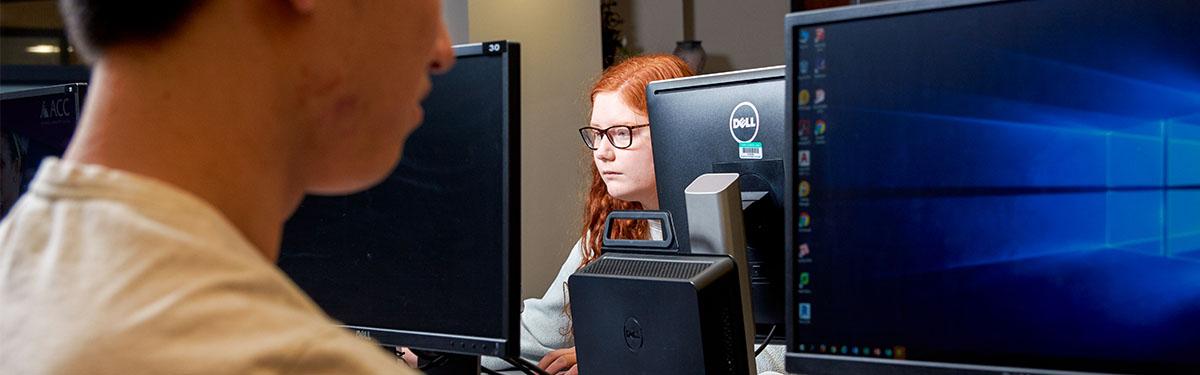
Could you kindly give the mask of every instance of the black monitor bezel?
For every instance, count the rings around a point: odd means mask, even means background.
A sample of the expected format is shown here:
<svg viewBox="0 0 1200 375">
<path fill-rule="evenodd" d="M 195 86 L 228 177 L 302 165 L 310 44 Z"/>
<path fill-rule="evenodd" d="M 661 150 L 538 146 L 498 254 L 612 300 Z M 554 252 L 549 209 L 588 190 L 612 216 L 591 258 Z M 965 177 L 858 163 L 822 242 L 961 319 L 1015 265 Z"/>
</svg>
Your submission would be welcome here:
<svg viewBox="0 0 1200 375">
<path fill-rule="evenodd" d="M 30 97 L 54 95 L 74 93 L 78 91 L 82 92 L 88 85 L 84 82 L 77 83 L 57 84 L 56 85 L 25 89 L 16 90 L 0 93 L 0 101 Z M 77 103 L 77 112 L 82 103 Z"/>
<path fill-rule="evenodd" d="M 515 357 L 519 355 L 520 345 L 519 321 L 521 308 L 520 291 L 521 274 L 520 241 L 520 131 L 520 47 L 518 43 L 506 41 L 489 42 L 457 45 L 453 47 L 456 58 L 483 56 L 499 56 L 502 60 L 502 83 L 507 90 L 502 100 L 504 124 L 502 133 L 503 149 L 503 194 L 506 198 L 502 204 L 503 218 L 503 279 L 507 283 L 503 298 L 507 305 L 499 318 L 504 322 L 502 337 L 495 338 L 428 332 L 412 331 L 349 325 L 341 325 L 359 336 L 370 338 L 386 346 L 403 346 L 432 351 L 470 355 L 484 355 L 502 357 Z M 438 301 L 425 301 L 433 305 Z"/>
<path fill-rule="evenodd" d="M 653 81 L 648 84 L 646 90 L 647 97 L 652 97 L 664 93 L 676 91 L 701 89 L 716 86 L 743 85 L 768 80 L 776 80 L 784 78 L 785 65 L 777 65 L 764 67 L 733 71 L 700 75 L 662 80 Z"/>
<path fill-rule="evenodd" d="M 17 92 L 58 85 L 89 82 L 91 73 L 89 65 L 0 65 L 0 86 L 9 86 L 15 88 L 6 92 Z"/>
<path fill-rule="evenodd" d="M 788 282 L 785 306 L 785 331 L 788 339 L 785 365 L 789 372 L 820 374 L 851 373 L 886 374 L 927 374 L 954 373 L 1009 374 L 1013 373 L 1032 374 L 1094 374 L 1087 372 L 981 365 L 962 363 L 866 358 L 822 354 L 798 353 L 790 351 L 796 344 L 795 299 L 794 283 Z M 785 50 L 787 61 L 786 75 L 787 83 L 785 122 L 792 124 L 796 122 L 795 94 L 796 62 L 799 51 L 793 48 L 793 39 L 798 28 L 838 22 L 852 21 L 942 10 L 1019 1 L 1025 0 L 903 0 L 899 1 L 842 7 L 788 14 L 785 18 Z M 785 194 L 785 245 L 787 249 L 795 249 L 796 235 L 795 231 L 796 197 L 792 194 Z M 785 186 L 793 192 L 796 181 L 795 155 L 796 146 L 794 141 L 788 141 L 788 154 L 785 158 Z M 785 280 L 793 280 L 796 260 L 794 251 L 786 251 Z M 785 133 L 788 140 L 795 140 L 795 126 L 788 126 Z"/>
</svg>

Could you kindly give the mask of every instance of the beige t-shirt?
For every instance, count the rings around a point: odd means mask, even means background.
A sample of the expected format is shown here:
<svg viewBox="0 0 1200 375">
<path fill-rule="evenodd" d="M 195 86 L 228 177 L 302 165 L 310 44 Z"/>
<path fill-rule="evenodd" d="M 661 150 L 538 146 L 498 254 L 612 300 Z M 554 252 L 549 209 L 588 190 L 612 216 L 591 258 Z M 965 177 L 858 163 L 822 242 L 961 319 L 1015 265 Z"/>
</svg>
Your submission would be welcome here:
<svg viewBox="0 0 1200 375">
<path fill-rule="evenodd" d="M 96 166 L 46 159 L 29 189 L 0 225 L 0 374 L 349 374 L 410 373 L 379 348 L 339 328 L 271 262 L 264 258 L 214 207 L 184 191 L 153 179 Z"/>
</svg>

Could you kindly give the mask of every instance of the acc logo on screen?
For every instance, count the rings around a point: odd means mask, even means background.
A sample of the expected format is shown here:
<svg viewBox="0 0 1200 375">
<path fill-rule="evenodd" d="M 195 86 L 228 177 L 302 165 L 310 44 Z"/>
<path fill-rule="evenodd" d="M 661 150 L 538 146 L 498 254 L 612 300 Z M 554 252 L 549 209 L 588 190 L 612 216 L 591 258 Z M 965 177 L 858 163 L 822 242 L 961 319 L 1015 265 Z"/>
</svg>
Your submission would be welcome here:
<svg viewBox="0 0 1200 375">
<path fill-rule="evenodd" d="M 41 111 L 40 118 L 43 119 L 67 117 L 71 115 L 69 98 L 62 98 L 41 102 Z"/>
<path fill-rule="evenodd" d="M 741 143 L 752 142 L 758 134 L 760 117 L 757 109 L 751 102 L 741 102 L 735 107 L 731 113 L 729 121 L 729 127 L 731 134 L 736 142 Z"/>
</svg>

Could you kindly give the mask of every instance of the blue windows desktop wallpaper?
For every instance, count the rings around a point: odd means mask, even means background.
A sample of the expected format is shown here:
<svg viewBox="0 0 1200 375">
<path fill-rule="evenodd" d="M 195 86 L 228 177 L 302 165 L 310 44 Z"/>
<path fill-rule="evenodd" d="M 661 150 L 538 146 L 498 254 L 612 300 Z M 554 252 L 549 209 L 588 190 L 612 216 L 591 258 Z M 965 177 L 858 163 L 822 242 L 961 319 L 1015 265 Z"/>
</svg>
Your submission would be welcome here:
<svg viewBox="0 0 1200 375">
<path fill-rule="evenodd" d="M 804 27 L 810 38 L 793 37 L 797 66 L 828 65 L 822 72 L 795 71 L 796 159 L 795 181 L 804 185 L 795 202 L 796 270 L 805 272 L 806 284 L 793 286 L 804 317 L 793 317 L 801 352 L 1043 368 L 1081 368 L 1099 371 L 1177 369 L 1195 365 L 1200 341 L 1200 25 L 1194 5 L 1184 1 L 1143 2 L 1125 1 L 1026 1 Z M 800 91 L 823 92 L 824 103 L 804 102 Z M 807 124 L 821 123 L 821 134 Z"/>
</svg>

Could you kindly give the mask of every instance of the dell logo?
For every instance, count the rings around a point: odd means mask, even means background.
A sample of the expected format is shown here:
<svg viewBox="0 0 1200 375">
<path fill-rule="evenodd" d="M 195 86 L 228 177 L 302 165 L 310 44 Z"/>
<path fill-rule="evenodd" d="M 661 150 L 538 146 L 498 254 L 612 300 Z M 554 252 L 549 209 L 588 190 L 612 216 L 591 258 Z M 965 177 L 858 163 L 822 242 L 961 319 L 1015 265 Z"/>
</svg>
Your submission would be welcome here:
<svg viewBox="0 0 1200 375">
<path fill-rule="evenodd" d="M 757 136 L 759 129 L 760 117 L 757 108 L 751 102 L 740 102 L 733 110 L 730 115 L 729 122 L 729 127 L 731 134 L 736 142 L 741 143 L 752 142 Z"/>
<path fill-rule="evenodd" d="M 734 118 L 732 126 L 735 129 L 748 128 L 752 128 L 757 127 L 757 120 L 753 117 L 745 117 L 743 118 Z"/>
<path fill-rule="evenodd" d="M 71 115 L 69 108 L 70 98 L 62 98 L 42 102 L 40 119 L 45 119 L 66 117 Z"/>
<path fill-rule="evenodd" d="M 365 330 L 355 329 L 353 329 L 354 334 L 358 337 L 370 339 L 372 337 L 370 332 Z"/>
<path fill-rule="evenodd" d="M 623 329 L 623 334 L 627 348 L 628 348 L 633 352 L 638 352 L 643 345 L 643 331 L 641 326 L 637 319 L 633 317 L 629 317 L 625 322 Z"/>
</svg>

